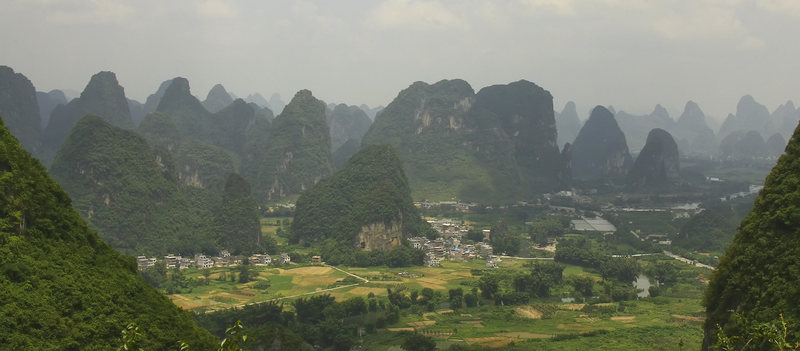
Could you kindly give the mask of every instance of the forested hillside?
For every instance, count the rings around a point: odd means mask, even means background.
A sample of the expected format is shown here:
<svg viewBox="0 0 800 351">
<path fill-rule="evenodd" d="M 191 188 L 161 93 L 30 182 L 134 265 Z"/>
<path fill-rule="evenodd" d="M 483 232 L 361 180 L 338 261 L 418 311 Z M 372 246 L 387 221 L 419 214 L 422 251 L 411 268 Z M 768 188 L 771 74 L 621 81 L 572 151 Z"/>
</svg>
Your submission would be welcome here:
<svg viewBox="0 0 800 351">
<path fill-rule="evenodd" d="M 422 220 L 412 202 L 409 187 L 399 159 L 390 145 L 370 145 L 358 152 L 345 164 L 344 168 L 303 193 L 298 200 L 294 220 L 291 227 L 291 242 L 325 242 L 331 260 L 335 257 L 339 260 L 350 261 L 344 257 L 353 257 L 349 253 L 358 247 L 369 250 L 388 250 L 401 245 L 406 237 L 424 235 L 430 232 L 430 226 Z"/>
<path fill-rule="evenodd" d="M 115 127 L 96 116 L 87 116 L 77 124 L 54 160 L 51 173 L 70 195 L 77 209 L 101 234 L 112 246 L 127 254 L 163 255 L 169 253 L 212 253 L 224 249 L 232 249 L 229 231 L 237 231 L 231 227 L 217 227 L 215 220 L 220 206 L 227 206 L 224 211 L 228 217 L 257 222 L 258 214 L 254 208 L 243 207 L 244 203 L 231 206 L 222 194 L 233 167 L 219 168 L 214 166 L 225 163 L 216 159 L 224 158 L 225 152 L 213 146 L 188 139 L 173 147 L 173 152 L 183 165 L 178 170 L 168 149 L 169 144 L 151 148 L 143 137 L 132 131 Z M 258 250 L 259 236 L 251 235 L 235 246 L 236 252 Z M 152 113 L 142 124 L 146 125 L 161 115 Z M 246 181 L 241 179 L 245 183 L 239 187 L 250 188 Z"/>
<path fill-rule="evenodd" d="M 739 230 L 711 278 L 705 301 L 707 312 L 705 349 L 718 340 L 717 325 L 721 325 L 727 335 L 745 335 L 752 326 L 742 323 L 735 315 L 743 316 L 749 323 L 777 321 L 781 316 L 789 323 L 791 336 L 798 338 L 797 324 L 800 320 L 800 292 L 797 288 L 797 283 L 800 278 L 800 204 L 800 133 L 796 130 L 783 155 L 767 178 L 765 186 L 756 199 L 752 210 L 739 226 Z M 767 336 L 763 336 L 755 344 L 766 343 Z"/>
<path fill-rule="evenodd" d="M 0 345 L 10 350 L 44 350 L 48 349 L 103 350 L 114 349 L 120 345 L 120 332 L 128 323 L 135 322 L 146 337 L 139 346 L 149 350 L 174 349 L 178 340 L 184 340 L 197 350 L 213 348 L 214 338 L 206 331 L 196 326 L 188 313 L 179 309 L 137 275 L 134 261 L 121 255 L 100 239 L 71 206 L 69 197 L 54 181 L 50 180 L 44 167 L 21 148 L 17 141 L 0 122 L 0 317 Z"/>
</svg>

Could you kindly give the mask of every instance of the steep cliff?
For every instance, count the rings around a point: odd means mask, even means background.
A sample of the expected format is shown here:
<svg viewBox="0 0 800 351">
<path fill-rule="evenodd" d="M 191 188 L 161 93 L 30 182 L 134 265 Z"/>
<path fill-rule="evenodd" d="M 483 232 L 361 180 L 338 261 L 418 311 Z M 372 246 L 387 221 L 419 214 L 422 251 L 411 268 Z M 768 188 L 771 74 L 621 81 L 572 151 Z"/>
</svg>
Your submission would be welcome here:
<svg viewBox="0 0 800 351">
<path fill-rule="evenodd" d="M 55 108 L 44 134 L 44 144 L 47 154 L 43 156 L 46 163 L 50 160 L 52 156 L 60 147 L 72 129 L 80 119 L 87 115 L 94 115 L 100 117 L 114 126 L 131 129 L 133 126 L 128 101 L 125 96 L 124 89 L 119 85 L 116 76 L 113 72 L 99 72 L 93 76 L 79 98 L 74 99 L 66 105 L 61 105 Z"/>
<path fill-rule="evenodd" d="M 24 148 L 36 156 L 40 153 L 42 130 L 42 125 L 36 91 L 32 83 L 23 75 L 6 66 L 0 66 L 0 115 L 4 116 L 7 127 L 14 136 L 19 139 Z"/>
<path fill-rule="evenodd" d="M 612 180 L 625 176 L 632 165 L 632 160 L 627 147 L 626 138 L 616 122 L 612 113 L 607 109 L 601 106 L 597 106 L 593 110 L 589 118 L 581 129 L 572 146 L 572 172 L 573 178 L 589 180 Z"/>
<path fill-rule="evenodd" d="M 524 198 L 536 191 L 553 188 L 558 167 L 558 153 L 554 115 L 550 93 L 530 82 L 524 81 L 487 87 L 475 94 L 469 84 L 462 80 L 445 80 L 432 84 L 417 82 L 402 91 L 376 118 L 363 140 L 364 145 L 390 143 L 397 151 L 416 197 L 421 198 L 457 198 L 482 201 L 511 198 Z"/>
<path fill-rule="evenodd" d="M 401 243 L 405 237 L 424 234 L 429 227 L 420 217 L 411 200 L 409 187 L 399 159 L 390 145 L 371 145 L 365 147 L 347 161 L 342 169 L 310 189 L 302 193 L 297 202 L 294 220 L 291 229 L 291 242 L 317 242 L 329 239 L 343 243 L 350 243 L 351 248 L 358 247 L 369 250 L 386 250 Z"/>
<path fill-rule="evenodd" d="M 268 145 L 263 153 L 255 151 L 250 180 L 253 184 L 256 200 L 260 202 L 278 199 L 291 194 L 297 194 L 306 189 L 310 188 L 322 179 L 332 173 L 330 135 L 325 116 L 325 104 L 314 97 L 310 91 L 301 89 L 270 126 Z"/>
<path fill-rule="evenodd" d="M 679 173 L 679 154 L 677 145 L 671 135 L 663 129 L 653 129 L 649 134 L 645 145 L 637 157 L 631 170 L 628 175 L 628 183 L 635 187 L 644 187 L 649 190 L 658 189 L 674 185 L 679 181 L 680 174 Z"/>
</svg>

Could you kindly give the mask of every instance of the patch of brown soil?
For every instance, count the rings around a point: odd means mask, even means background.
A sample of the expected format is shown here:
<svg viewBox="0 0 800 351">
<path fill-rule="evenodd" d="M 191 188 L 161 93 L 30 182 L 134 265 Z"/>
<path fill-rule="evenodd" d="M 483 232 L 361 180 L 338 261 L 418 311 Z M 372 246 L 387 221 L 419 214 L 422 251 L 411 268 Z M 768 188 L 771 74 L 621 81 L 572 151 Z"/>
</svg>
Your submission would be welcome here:
<svg viewBox="0 0 800 351">
<path fill-rule="evenodd" d="M 514 307 L 514 310 L 518 316 L 525 318 L 532 319 L 541 319 L 541 318 L 543 314 L 542 313 L 531 306 L 516 306 L 518 307 Z"/>
<path fill-rule="evenodd" d="M 521 339 L 525 340 L 534 339 L 546 339 L 551 338 L 555 335 L 524 332 L 506 332 L 502 333 L 495 334 L 504 337 Z"/>
<path fill-rule="evenodd" d="M 612 321 L 631 322 L 635 320 L 636 316 L 614 316 L 610 318 Z"/>
<path fill-rule="evenodd" d="M 563 309 L 573 311 L 579 311 L 585 307 L 587 305 L 585 304 L 562 304 L 557 306 L 561 309 Z"/>
<path fill-rule="evenodd" d="M 331 267 L 312 266 L 306 267 L 294 268 L 284 272 L 288 274 L 305 275 L 326 275 L 330 274 L 334 271 Z"/>
<path fill-rule="evenodd" d="M 675 318 L 689 321 L 694 322 L 704 322 L 705 320 L 703 317 L 687 316 L 686 315 L 672 314 L 671 317 Z"/>
</svg>

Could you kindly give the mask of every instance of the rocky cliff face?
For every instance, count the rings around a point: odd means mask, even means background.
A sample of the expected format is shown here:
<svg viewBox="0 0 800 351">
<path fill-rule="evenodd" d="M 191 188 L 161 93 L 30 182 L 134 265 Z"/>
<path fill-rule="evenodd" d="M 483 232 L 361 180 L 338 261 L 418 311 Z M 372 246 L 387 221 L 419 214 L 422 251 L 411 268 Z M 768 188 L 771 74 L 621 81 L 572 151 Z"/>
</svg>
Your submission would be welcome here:
<svg viewBox="0 0 800 351">
<path fill-rule="evenodd" d="M 613 113 L 614 117 L 625 136 L 628 147 L 633 152 L 641 151 L 646 141 L 647 136 L 651 130 L 657 128 L 667 130 L 673 130 L 675 123 L 671 118 L 666 110 L 660 105 L 656 105 L 650 114 L 641 116 L 633 115 L 621 110 L 617 113 Z"/>
<path fill-rule="evenodd" d="M 143 113 L 147 114 L 155 112 L 159 104 L 161 99 L 164 95 L 166 91 L 172 83 L 172 79 L 170 79 L 162 82 L 156 92 L 148 96 L 143 107 Z"/>
<path fill-rule="evenodd" d="M 133 128 L 133 124 L 128 103 L 123 89 L 119 84 L 113 72 L 100 72 L 92 76 L 80 97 L 72 100 L 66 105 L 58 106 L 53 112 L 49 123 L 45 131 L 44 145 L 48 150 L 48 155 L 44 156 L 47 161 L 59 148 L 79 119 L 87 115 L 93 115 L 98 116 L 115 126 L 129 129 Z"/>
<path fill-rule="evenodd" d="M 770 114 L 767 108 L 763 105 L 759 103 L 750 95 L 744 95 L 737 104 L 737 110 L 735 115 L 729 115 L 723 123 L 719 131 L 719 136 L 723 138 L 737 131 L 756 131 L 760 133 L 767 131 L 770 120 Z"/>
<path fill-rule="evenodd" d="M 556 125 L 558 133 L 558 144 L 562 147 L 567 143 L 572 143 L 580 130 L 581 126 L 581 122 L 577 113 L 575 102 L 569 101 L 562 110 L 556 117 Z"/>
<path fill-rule="evenodd" d="M 725 137 L 720 143 L 720 155 L 725 158 L 736 159 L 747 159 L 767 156 L 766 145 L 763 138 L 759 132 L 752 130 L 747 132 L 740 130 L 732 133 Z"/>
<path fill-rule="evenodd" d="M 660 129 L 653 129 L 649 134 L 645 146 L 639 154 L 628 176 L 628 180 L 629 184 L 635 187 L 645 187 L 649 189 L 665 187 L 676 184 L 679 180 L 679 155 L 677 145 L 672 137 L 667 131 Z"/>
<path fill-rule="evenodd" d="M 215 84 L 209 92 L 206 98 L 202 103 L 205 108 L 210 112 L 214 113 L 218 112 L 226 107 L 232 103 L 233 99 L 223 86 L 220 84 Z"/>
<path fill-rule="evenodd" d="M 717 147 L 716 137 L 713 130 L 708 125 L 704 113 L 696 103 L 692 101 L 688 101 L 685 106 L 684 110 L 671 132 L 675 138 L 681 152 L 688 155 L 693 154 L 713 154 Z"/>
<path fill-rule="evenodd" d="M 793 101 L 787 101 L 786 103 L 779 106 L 770 116 L 770 123 L 773 128 L 770 132 L 781 133 L 784 139 L 789 139 L 791 136 L 794 129 L 800 120 L 800 110 L 795 107 Z"/>
<path fill-rule="evenodd" d="M 401 243 L 406 236 L 424 235 L 424 231 L 431 228 L 420 217 L 411 200 L 409 187 L 399 159 L 390 145 L 367 145 L 349 160 L 342 169 L 310 189 L 302 193 L 298 200 L 291 232 L 293 242 L 313 242 L 331 240 L 338 244 L 347 243 L 345 247 L 371 250 L 386 250 Z"/>
<path fill-rule="evenodd" d="M 332 173 L 332 167 L 330 143 L 330 134 L 325 115 L 325 104 L 313 97 L 309 90 L 300 90 L 274 121 L 271 127 L 268 145 L 260 159 L 255 162 L 252 180 L 257 201 L 267 201 L 298 193 L 313 186 L 324 177 Z"/>
<path fill-rule="evenodd" d="M 46 127 L 53 111 L 58 105 L 67 104 L 67 98 L 61 90 L 52 90 L 49 92 L 36 92 L 36 98 L 38 103 L 41 121 L 42 123 L 42 128 Z"/>
<path fill-rule="evenodd" d="M 327 118 L 330 130 L 332 150 L 336 150 L 350 139 L 352 139 L 359 143 L 368 130 L 372 122 L 364 111 L 356 106 L 348 106 L 344 104 L 339 104 L 327 112 Z"/>
<path fill-rule="evenodd" d="M 6 66 L 0 66 L 0 113 L 4 118 L 5 124 L 12 134 L 18 139 L 25 149 L 35 155 L 39 154 L 41 145 L 42 127 L 35 89 L 32 83 L 23 75 Z"/>
<path fill-rule="evenodd" d="M 612 180 L 626 175 L 632 164 L 631 157 L 628 150 L 625 136 L 616 122 L 612 113 L 607 109 L 601 106 L 597 106 L 593 110 L 589 118 L 581 129 L 572 147 L 572 170 L 573 178 L 591 180 Z"/>
<path fill-rule="evenodd" d="M 558 171 L 559 153 L 556 144 L 556 131 L 551 95 L 544 89 L 526 81 L 488 87 L 475 94 L 467 82 L 460 80 L 446 80 L 431 84 L 417 82 L 402 91 L 378 116 L 364 137 L 363 144 L 389 143 L 395 147 L 403 163 L 413 190 L 418 197 L 453 198 L 484 200 L 513 197 L 524 197 L 535 191 L 552 188 Z"/>
</svg>

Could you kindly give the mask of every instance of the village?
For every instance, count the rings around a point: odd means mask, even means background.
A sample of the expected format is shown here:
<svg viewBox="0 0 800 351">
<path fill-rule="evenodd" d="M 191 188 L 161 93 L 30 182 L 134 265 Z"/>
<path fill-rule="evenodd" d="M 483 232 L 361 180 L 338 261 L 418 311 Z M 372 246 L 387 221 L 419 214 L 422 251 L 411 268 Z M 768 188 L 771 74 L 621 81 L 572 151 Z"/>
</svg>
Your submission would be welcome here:
<svg viewBox="0 0 800 351">
<path fill-rule="evenodd" d="M 137 256 L 137 266 L 140 271 L 154 266 L 162 261 L 167 269 L 177 269 L 181 270 L 191 268 L 195 268 L 202 269 L 218 267 L 228 267 L 240 265 L 246 259 L 248 264 L 253 265 L 286 265 L 291 263 L 291 256 L 287 253 L 281 253 L 273 258 L 270 254 L 254 254 L 248 257 L 238 256 L 231 255 L 228 250 L 221 250 L 217 256 L 208 256 L 204 254 L 196 254 L 192 257 L 183 257 L 180 255 L 171 254 L 164 256 L 162 260 L 155 257 Z M 321 256 L 312 256 L 311 264 L 322 264 Z"/>
</svg>

